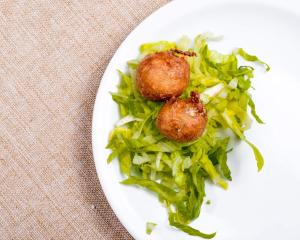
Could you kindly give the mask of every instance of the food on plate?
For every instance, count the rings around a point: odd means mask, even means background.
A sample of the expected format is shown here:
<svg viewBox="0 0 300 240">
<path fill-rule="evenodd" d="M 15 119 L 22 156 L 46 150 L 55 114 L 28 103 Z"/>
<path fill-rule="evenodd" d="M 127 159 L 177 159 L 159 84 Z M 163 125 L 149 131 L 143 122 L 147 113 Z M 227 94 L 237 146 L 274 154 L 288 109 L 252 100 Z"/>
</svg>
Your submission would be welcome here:
<svg viewBox="0 0 300 240">
<path fill-rule="evenodd" d="M 184 99 L 177 99 L 173 98 L 168 101 L 161 109 L 158 114 L 156 120 L 156 125 L 162 135 L 166 136 L 169 139 L 181 142 L 187 142 L 196 139 L 202 135 L 206 125 L 207 120 L 207 116 L 205 108 L 203 104 L 199 98 L 199 94 L 195 92 L 191 92 L 190 98 Z"/>
<path fill-rule="evenodd" d="M 137 70 L 136 77 L 136 81 L 137 87 L 142 96 L 148 99 L 155 101 L 159 101 L 167 99 L 174 97 L 180 96 L 188 85 L 189 77 L 189 65 L 184 55 L 182 56 L 172 51 L 167 51 L 165 52 L 159 52 L 147 55 L 139 64 Z"/>
<path fill-rule="evenodd" d="M 156 223 L 148 222 L 147 221 L 146 228 L 146 232 L 149 236 L 151 234 L 153 230 L 156 226 L 157 224 Z"/>
<path fill-rule="evenodd" d="M 107 146 L 111 151 L 108 157 L 108 163 L 117 157 L 119 161 L 120 169 L 126 178 L 122 183 L 128 185 L 133 185 L 144 188 L 156 193 L 160 202 L 167 208 L 170 225 L 191 235 L 206 238 L 213 238 L 216 233 L 207 234 L 189 226 L 189 223 L 198 217 L 201 211 L 202 203 L 206 201 L 205 185 L 206 179 L 226 190 L 228 186 L 228 181 L 232 180 L 229 165 L 242 159 L 230 159 L 231 163 L 227 163 L 227 155 L 234 147 L 234 135 L 245 143 L 252 149 L 258 170 L 262 169 L 264 162 L 263 156 L 255 145 L 248 140 L 244 134 L 251 126 L 251 116 L 259 123 L 263 123 L 257 113 L 251 94 L 255 65 L 263 65 L 268 72 L 269 66 L 253 55 L 249 54 L 240 47 L 227 54 L 222 54 L 210 49 L 207 45 L 211 38 L 206 35 L 199 35 L 193 41 L 185 36 L 177 42 L 162 41 L 143 44 L 140 48 L 140 54 L 137 58 L 128 62 L 128 70 L 124 73 L 119 71 L 121 79 L 117 92 L 112 93 L 113 100 L 119 105 L 120 119 L 109 136 L 109 142 Z M 239 64 L 239 59 L 243 59 L 243 65 Z M 194 53 L 189 56 L 181 53 Z"/>
</svg>

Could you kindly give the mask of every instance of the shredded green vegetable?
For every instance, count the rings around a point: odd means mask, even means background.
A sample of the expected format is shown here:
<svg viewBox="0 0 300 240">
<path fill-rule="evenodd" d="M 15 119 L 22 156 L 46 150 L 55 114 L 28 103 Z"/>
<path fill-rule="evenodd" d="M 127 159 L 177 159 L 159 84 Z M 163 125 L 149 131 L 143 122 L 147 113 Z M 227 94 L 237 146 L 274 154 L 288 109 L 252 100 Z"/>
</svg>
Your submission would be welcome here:
<svg viewBox="0 0 300 240">
<path fill-rule="evenodd" d="M 245 137 L 244 132 L 252 126 L 249 112 L 258 123 L 264 123 L 256 112 L 255 105 L 248 90 L 251 86 L 251 80 L 254 76 L 254 69 L 250 66 L 238 66 L 238 55 L 247 61 L 255 62 L 263 66 L 267 71 L 271 68 L 255 56 L 248 54 L 241 48 L 235 50 L 229 54 L 221 54 L 208 48 L 206 35 L 199 35 L 193 41 L 184 36 L 178 43 L 165 41 L 143 44 L 140 48 L 140 56 L 128 62 L 128 71 L 124 73 L 119 71 L 121 80 L 117 93 L 112 93 L 113 100 L 118 104 L 121 119 L 111 133 L 107 147 L 112 150 L 107 162 L 111 162 L 115 158 L 119 159 L 120 171 L 128 177 L 122 183 L 128 185 L 136 185 L 154 192 L 158 195 L 159 200 L 168 208 L 170 225 L 175 227 L 191 235 L 209 239 L 214 237 L 216 233 L 209 234 L 203 233 L 189 226 L 190 222 L 199 216 L 205 193 L 205 181 L 209 180 L 225 189 L 229 186 L 227 180 L 232 181 L 231 173 L 227 163 L 227 156 L 230 137 L 225 134 L 225 129 L 231 129 L 236 136 L 250 146 L 257 162 L 258 172 L 263 168 L 264 160 L 258 148 Z M 194 51 L 198 56 L 187 58 L 190 66 L 190 83 L 180 98 L 187 98 L 192 90 L 199 92 L 207 110 L 208 118 L 206 129 L 201 138 L 189 143 L 180 143 L 169 140 L 160 134 L 155 125 L 156 115 L 164 103 L 150 101 L 142 97 L 137 90 L 135 84 L 136 67 L 143 56 L 159 51 L 167 51 L 175 48 L 185 51 Z"/>
<path fill-rule="evenodd" d="M 149 236 L 151 234 L 153 230 L 157 225 L 156 223 L 148 222 L 146 224 L 146 232 Z"/>
</svg>

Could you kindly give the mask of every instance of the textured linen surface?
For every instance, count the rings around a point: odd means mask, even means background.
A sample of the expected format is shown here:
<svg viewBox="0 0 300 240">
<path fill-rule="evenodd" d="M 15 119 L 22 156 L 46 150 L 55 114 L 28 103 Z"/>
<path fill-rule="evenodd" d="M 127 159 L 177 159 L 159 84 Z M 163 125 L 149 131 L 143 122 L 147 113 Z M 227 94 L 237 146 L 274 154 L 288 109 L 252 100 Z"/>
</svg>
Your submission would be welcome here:
<svg viewBox="0 0 300 240">
<path fill-rule="evenodd" d="M 121 42 L 140 21 L 167 2 L 167 0 L 49 0 L 1 0 L 0 5 L 0 239 L 115 239 L 132 239 L 116 218 L 107 202 L 99 184 L 94 165 L 91 146 L 91 122 L 93 105 L 100 80 L 108 62 Z"/>
</svg>

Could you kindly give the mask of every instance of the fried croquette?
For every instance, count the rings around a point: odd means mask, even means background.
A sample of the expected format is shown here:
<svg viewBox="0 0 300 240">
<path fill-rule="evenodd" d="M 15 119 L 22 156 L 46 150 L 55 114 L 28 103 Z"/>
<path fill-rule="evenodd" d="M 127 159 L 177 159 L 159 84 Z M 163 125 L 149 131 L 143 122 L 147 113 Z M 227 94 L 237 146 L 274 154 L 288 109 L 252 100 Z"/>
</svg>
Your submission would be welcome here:
<svg viewBox="0 0 300 240">
<path fill-rule="evenodd" d="M 158 114 L 156 121 L 156 125 L 162 135 L 166 136 L 169 139 L 174 140 L 180 142 L 186 142 L 194 140 L 198 138 L 203 134 L 207 121 L 207 116 L 205 108 L 199 98 L 199 94 L 195 92 L 192 92 L 190 98 L 186 99 L 177 99 L 173 98 L 170 100 L 163 106 Z"/>
<path fill-rule="evenodd" d="M 177 55 L 172 51 L 168 51 L 166 52 L 160 52 L 148 55 L 141 61 L 139 65 L 137 70 L 136 81 L 137 87 L 141 95 L 146 98 L 155 101 L 160 101 L 169 99 L 172 97 L 179 97 L 188 85 L 189 79 L 189 65 L 187 61 L 183 56 Z"/>
</svg>

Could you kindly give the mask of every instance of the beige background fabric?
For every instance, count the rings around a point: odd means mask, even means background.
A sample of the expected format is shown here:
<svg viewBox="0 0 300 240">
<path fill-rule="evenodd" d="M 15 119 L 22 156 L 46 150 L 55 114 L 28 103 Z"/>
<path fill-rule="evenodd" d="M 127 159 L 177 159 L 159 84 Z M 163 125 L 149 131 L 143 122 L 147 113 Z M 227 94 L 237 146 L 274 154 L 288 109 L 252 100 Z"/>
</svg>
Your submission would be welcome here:
<svg viewBox="0 0 300 240">
<path fill-rule="evenodd" d="M 167 0 L 47 0 L 1 0 L 0 5 L 0 239 L 112 239 L 132 239 L 116 218 L 104 196 L 95 171 L 91 146 L 91 122 L 93 105 L 101 77 L 111 57 L 122 41 L 139 22 L 156 9 L 165 4 Z"/>
</svg>

